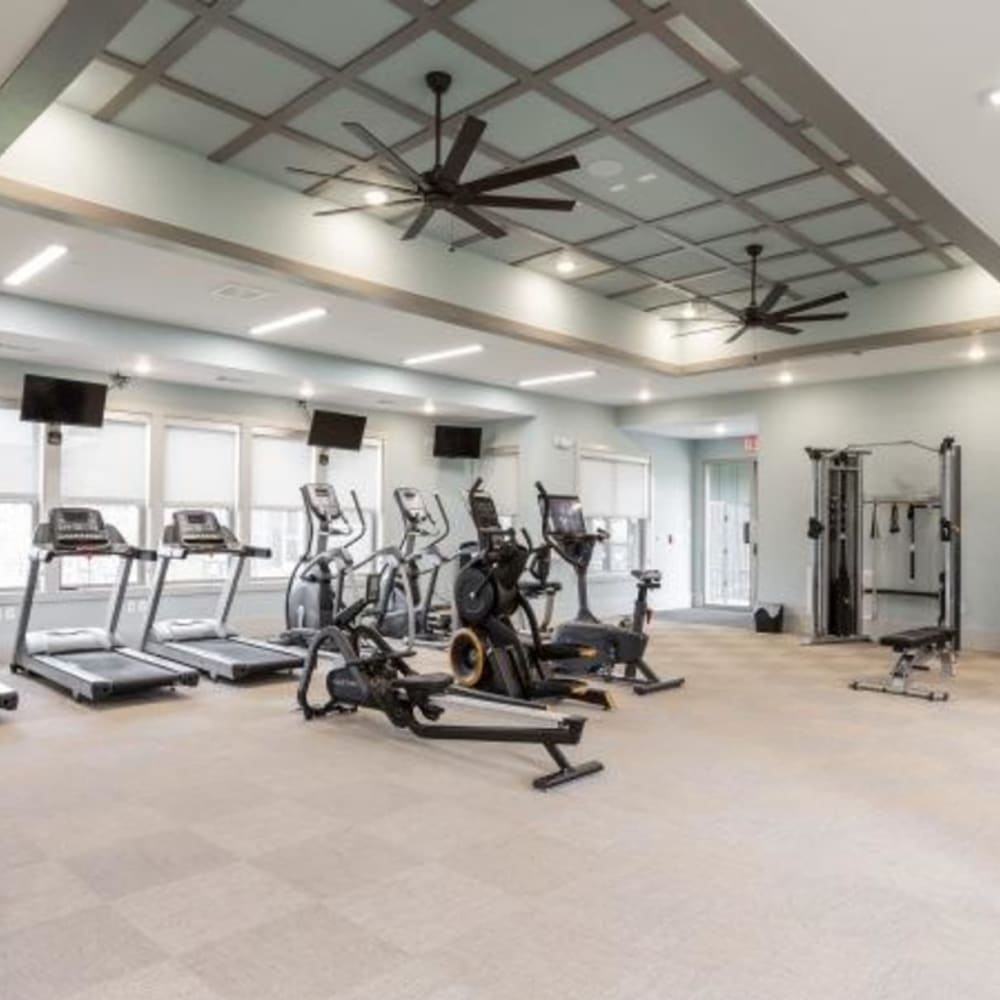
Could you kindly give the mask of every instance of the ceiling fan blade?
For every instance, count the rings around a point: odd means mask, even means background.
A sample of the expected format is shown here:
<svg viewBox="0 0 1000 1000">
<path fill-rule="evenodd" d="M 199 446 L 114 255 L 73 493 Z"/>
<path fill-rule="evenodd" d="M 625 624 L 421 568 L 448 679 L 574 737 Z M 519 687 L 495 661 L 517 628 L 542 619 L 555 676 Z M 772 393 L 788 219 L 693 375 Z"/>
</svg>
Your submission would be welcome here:
<svg viewBox="0 0 1000 1000">
<path fill-rule="evenodd" d="M 484 121 L 473 116 L 469 116 L 464 121 L 444 163 L 441 170 L 441 175 L 448 180 L 457 183 L 468 164 L 487 126 Z"/>
<path fill-rule="evenodd" d="M 800 329 L 785 324 L 772 322 L 762 322 L 758 325 L 763 329 L 792 335 L 796 335 L 802 332 Z"/>
<path fill-rule="evenodd" d="M 684 338 L 703 334 L 716 332 L 724 330 L 731 330 L 735 324 L 731 323 L 727 323 L 718 325 L 680 332 L 672 333 L 672 339 Z"/>
<path fill-rule="evenodd" d="M 330 216 L 360 211 L 370 210 L 372 207 L 384 208 L 418 203 L 424 201 L 419 196 L 387 202 L 378 206 L 363 205 L 353 206 L 343 208 L 322 210 L 313 213 L 315 217 Z"/>
<path fill-rule="evenodd" d="M 737 331 L 724 341 L 725 344 L 730 344 L 734 342 L 744 335 L 750 327 L 745 322 Z"/>
<path fill-rule="evenodd" d="M 580 163 L 576 156 L 569 155 L 552 160 L 498 172 L 462 185 L 462 193 L 477 193 L 496 190 L 580 168 Z"/>
<path fill-rule="evenodd" d="M 408 194 L 417 193 L 411 188 L 407 188 L 378 180 L 371 180 L 353 177 L 342 174 L 335 174 L 287 165 L 285 169 L 290 172 L 323 180 L 341 182 L 373 188 L 378 188 Z"/>
<path fill-rule="evenodd" d="M 785 294 L 788 290 L 788 286 L 782 282 L 771 287 L 768 293 L 760 304 L 759 308 L 761 312 L 766 313 L 772 309 Z"/>
<path fill-rule="evenodd" d="M 560 211 L 568 212 L 573 210 L 576 204 L 575 200 L 565 199 L 526 197 L 495 195 L 474 195 L 467 198 L 459 197 L 458 203 L 462 204 L 511 209 L 526 209 Z"/>
<path fill-rule="evenodd" d="M 397 153 L 371 133 L 361 124 L 357 122 L 344 122 L 343 127 L 352 133 L 372 149 L 376 154 L 419 187 L 423 184 L 423 177 Z"/>
<path fill-rule="evenodd" d="M 841 291 L 802 303 L 796 303 L 774 313 L 774 316 L 782 318 L 790 317 L 792 314 L 840 301 L 844 301 L 849 297 L 847 292 Z"/>
<path fill-rule="evenodd" d="M 452 203 L 444 206 L 446 211 L 488 236 L 495 239 L 503 238 L 507 235 L 506 231 L 481 214 L 466 206 L 459 203 Z"/>
<path fill-rule="evenodd" d="M 435 207 L 429 204 L 425 203 L 412 221 L 401 238 L 404 241 L 412 240 L 418 236 L 429 222 L 436 211 Z"/>
<path fill-rule="evenodd" d="M 850 314 L 846 312 L 840 312 L 838 313 L 819 313 L 811 315 L 796 315 L 792 317 L 784 317 L 795 323 L 818 321 L 833 321 L 846 319 Z"/>
</svg>

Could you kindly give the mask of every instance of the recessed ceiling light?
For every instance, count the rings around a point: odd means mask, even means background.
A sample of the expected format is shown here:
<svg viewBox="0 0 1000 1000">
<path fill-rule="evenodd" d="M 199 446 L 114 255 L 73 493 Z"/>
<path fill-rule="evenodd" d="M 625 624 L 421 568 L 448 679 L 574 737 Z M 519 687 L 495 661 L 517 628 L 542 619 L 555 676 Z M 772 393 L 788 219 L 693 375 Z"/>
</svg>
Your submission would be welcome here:
<svg viewBox="0 0 1000 1000">
<path fill-rule="evenodd" d="M 27 261 L 5 277 L 4 284 L 13 287 L 18 287 L 24 284 L 65 255 L 68 251 L 66 246 L 53 244 L 47 247 L 42 251 Z"/>
<path fill-rule="evenodd" d="M 988 94 L 988 101 L 992 106 L 1000 108 L 1000 89 L 996 89 Z"/>
<path fill-rule="evenodd" d="M 575 261 L 567 257 L 563 257 L 557 261 L 555 267 L 558 273 L 563 274 L 568 274 L 574 272 L 577 268 Z"/>
<path fill-rule="evenodd" d="M 301 385 L 299 389 L 299 397 L 302 399 L 310 399 L 314 397 L 315 393 L 315 389 L 310 383 L 306 382 Z"/>
<path fill-rule="evenodd" d="M 256 287 L 234 283 L 227 283 L 213 290 L 210 294 L 214 297 L 245 302 L 256 301 L 270 297 L 273 293 Z"/>
<path fill-rule="evenodd" d="M 717 436 L 721 436 L 725 435 L 726 431 L 726 427 L 724 423 L 719 423 L 715 425 L 714 431 Z"/>
<path fill-rule="evenodd" d="M 138 358 L 133 367 L 134 372 L 141 376 L 149 375 L 152 371 L 152 366 L 150 361 L 146 358 Z"/>
<path fill-rule="evenodd" d="M 638 400 L 643 403 L 648 402 L 652 399 L 652 395 L 651 390 L 643 388 L 638 394 Z"/>
<path fill-rule="evenodd" d="M 316 320 L 327 315 L 327 310 L 321 307 L 317 307 L 251 327 L 249 331 L 251 335 L 257 336 L 285 329 Z"/>
<path fill-rule="evenodd" d="M 602 178 L 608 178 L 616 176 L 622 172 L 623 168 L 622 164 L 618 161 L 610 159 L 601 159 L 595 161 L 588 165 L 587 170 L 592 176 Z"/>
<path fill-rule="evenodd" d="M 380 189 L 372 189 L 365 192 L 364 199 L 368 205 L 375 206 L 380 206 L 386 204 L 388 200 L 388 196 L 386 192 Z"/>
<path fill-rule="evenodd" d="M 682 310 L 682 315 L 684 319 L 693 320 L 698 317 L 698 311 L 695 302 L 692 300 L 685 303 Z"/>
<path fill-rule="evenodd" d="M 778 377 L 778 382 L 783 385 L 791 385 L 794 381 L 794 375 L 789 371 L 782 371 Z"/>
<path fill-rule="evenodd" d="M 423 405 L 422 409 L 423 413 L 427 415 L 431 415 L 435 414 L 436 410 L 433 400 L 426 400 Z"/>
<path fill-rule="evenodd" d="M 980 361 L 986 358 L 986 352 L 984 347 L 979 344 L 975 344 L 968 350 L 968 358 L 972 361 Z"/>
<path fill-rule="evenodd" d="M 479 353 L 484 349 L 478 344 L 426 354 L 409 358 L 403 361 L 404 366 L 417 366 Z"/>
<path fill-rule="evenodd" d="M 623 183 L 617 183 L 609 187 L 610 192 L 615 193 L 619 193 L 627 189 L 627 184 Z"/>
<path fill-rule="evenodd" d="M 574 372 L 545 376 L 522 380 L 518 382 L 518 386 L 522 388 L 580 380 L 594 377 L 597 373 L 593 370 L 583 370 Z"/>
<path fill-rule="evenodd" d="M 655 180 L 657 176 L 654 172 L 650 172 L 641 175 L 636 178 L 637 182 L 643 184 L 651 182 Z"/>
</svg>

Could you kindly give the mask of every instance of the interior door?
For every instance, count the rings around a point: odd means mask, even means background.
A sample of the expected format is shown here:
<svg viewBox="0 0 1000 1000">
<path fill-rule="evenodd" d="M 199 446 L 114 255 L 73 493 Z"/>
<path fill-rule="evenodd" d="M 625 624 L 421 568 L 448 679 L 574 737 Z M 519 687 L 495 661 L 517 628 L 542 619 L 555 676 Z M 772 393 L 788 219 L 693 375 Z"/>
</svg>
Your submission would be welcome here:
<svg viewBox="0 0 1000 1000">
<path fill-rule="evenodd" d="M 707 461 L 705 468 L 704 551 L 704 599 L 706 605 L 731 608 L 750 608 L 754 599 L 756 554 L 755 481 L 755 463 L 751 460 Z"/>
</svg>

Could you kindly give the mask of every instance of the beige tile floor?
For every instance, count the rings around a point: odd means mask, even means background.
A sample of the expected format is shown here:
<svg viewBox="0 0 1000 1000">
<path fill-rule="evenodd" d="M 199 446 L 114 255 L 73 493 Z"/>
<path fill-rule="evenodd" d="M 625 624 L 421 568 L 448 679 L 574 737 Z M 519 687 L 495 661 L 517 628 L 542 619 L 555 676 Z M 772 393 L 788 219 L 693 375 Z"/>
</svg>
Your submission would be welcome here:
<svg viewBox="0 0 1000 1000">
<path fill-rule="evenodd" d="M 887 657 L 876 647 L 806 648 L 793 639 L 702 627 L 660 626 L 651 657 L 663 673 L 685 672 L 686 689 L 640 700 L 620 691 L 618 713 L 593 714 L 582 751 L 605 760 L 606 773 L 542 796 L 528 786 L 546 762 L 534 749 L 421 743 L 372 716 L 304 722 L 292 710 L 292 687 L 285 681 L 240 689 L 210 683 L 174 696 L 92 709 L 19 677 L 23 708 L 0 720 L 0 994 L 6 1000 L 591 1000 L 868 1000 L 996 1000 L 1000 995 L 1000 659 L 968 656 L 946 705 L 850 691 L 849 677 L 884 669 Z"/>
</svg>

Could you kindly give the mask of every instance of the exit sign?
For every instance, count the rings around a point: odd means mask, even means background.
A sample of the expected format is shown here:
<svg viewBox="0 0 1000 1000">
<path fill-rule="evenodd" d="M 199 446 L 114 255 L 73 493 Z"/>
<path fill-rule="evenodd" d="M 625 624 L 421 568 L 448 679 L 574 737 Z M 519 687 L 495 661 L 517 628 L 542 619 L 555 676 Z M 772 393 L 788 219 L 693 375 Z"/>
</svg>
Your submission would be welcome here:
<svg viewBox="0 0 1000 1000">
<path fill-rule="evenodd" d="M 744 437 L 743 441 L 745 453 L 748 454 L 756 454 L 759 452 L 760 440 L 758 435 L 749 435 Z"/>
</svg>

